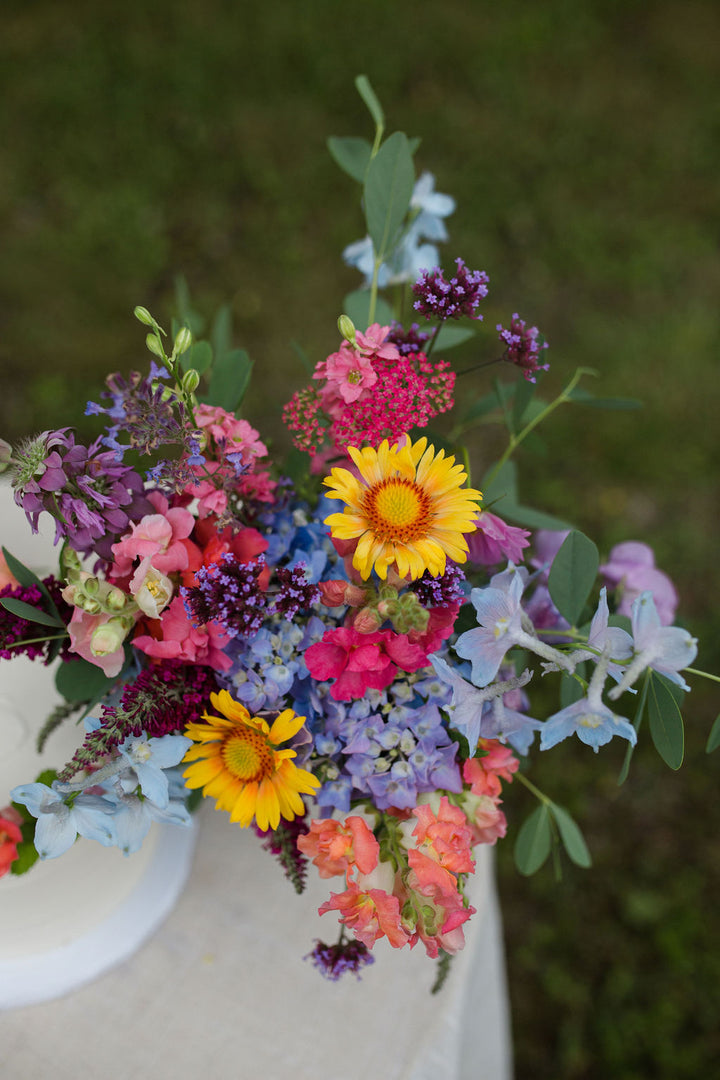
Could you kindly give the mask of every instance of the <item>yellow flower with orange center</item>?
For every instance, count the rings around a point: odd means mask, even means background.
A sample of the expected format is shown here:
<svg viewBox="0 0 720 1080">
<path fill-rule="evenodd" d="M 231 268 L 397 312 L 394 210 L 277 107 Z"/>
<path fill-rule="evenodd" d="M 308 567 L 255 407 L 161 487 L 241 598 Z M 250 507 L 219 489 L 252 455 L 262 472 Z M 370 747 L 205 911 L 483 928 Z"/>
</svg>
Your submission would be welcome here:
<svg viewBox="0 0 720 1080">
<path fill-rule="evenodd" d="M 358 541 L 353 558 L 354 566 L 366 580 L 374 567 L 380 578 L 386 579 L 389 566 L 395 564 L 400 577 L 420 578 L 426 569 L 433 577 L 443 574 L 448 557 L 459 564 L 466 561 L 468 547 L 463 535 L 475 530 L 481 492 L 463 486 L 467 479 L 466 471 L 441 449 L 437 454 L 424 436 L 413 444 L 407 436 L 392 447 L 386 439 L 377 449 L 348 447 L 348 452 L 359 472 L 359 478 L 344 468 L 335 468 L 323 482 L 329 488 L 328 495 L 347 504 L 343 512 L 330 515 L 325 521 L 335 538 Z"/>
<path fill-rule="evenodd" d="M 228 811 L 232 820 L 247 828 L 254 820 L 262 830 L 275 829 L 281 818 L 292 820 L 306 810 L 300 794 L 315 794 L 321 782 L 311 773 L 294 765 L 296 751 L 289 747 L 280 750 L 278 745 L 291 739 L 304 725 L 306 717 L 298 716 L 290 709 L 283 710 L 270 725 L 262 717 L 254 717 L 225 690 L 210 695 L 211 703 L 222 716 L 203 714 L 203 722 L 189 723 L 184 733 L 196 743 L 186 752 L 183 762 L 192 762 L 183 774 L 187 788 L 202 788 L 203 796 L 216 798 L 216 809 Z"/>
</svg>

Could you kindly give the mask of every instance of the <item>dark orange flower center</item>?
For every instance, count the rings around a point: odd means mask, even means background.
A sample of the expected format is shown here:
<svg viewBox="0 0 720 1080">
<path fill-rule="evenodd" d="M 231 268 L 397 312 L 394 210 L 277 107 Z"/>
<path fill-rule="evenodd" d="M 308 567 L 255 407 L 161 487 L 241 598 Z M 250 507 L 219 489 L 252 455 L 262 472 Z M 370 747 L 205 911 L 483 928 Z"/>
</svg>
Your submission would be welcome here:
<svg viewBox="0 0 720 1080">
<path fill-rule="evenodd" d="M 405 543 L 412 542 L 426 535 L 432 517 L 430 496 L 415 481 L 399 477 L 392 477 L 381 481 L 369 488 L 363 496 L 362 509 L 374 534 L 382 541 Z"/>
</svg>

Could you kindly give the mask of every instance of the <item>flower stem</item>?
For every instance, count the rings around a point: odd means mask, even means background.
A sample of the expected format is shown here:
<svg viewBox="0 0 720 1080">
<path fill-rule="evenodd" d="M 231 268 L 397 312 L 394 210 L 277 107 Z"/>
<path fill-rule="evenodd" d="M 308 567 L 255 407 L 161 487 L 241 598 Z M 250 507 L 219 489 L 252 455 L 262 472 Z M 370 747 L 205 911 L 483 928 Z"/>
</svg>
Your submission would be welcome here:
<svg viewBox="0 0 720 1080">
<path fill-rule="evenodd" d="M 584 374 L 595 374 L 594 369 L 579 367 L 561 393 L 527 424 L 517 435 L 511 433 L 508 446 L 495 465 L 488 478 L 486 486 L 490 485 L 502 467 L 516 449 L 528 435 L 560 405 L 568 401 L 572 392 Z"/>
<path fill-rule="evenodd" d="M 711 680 L 720 683 L 720 677 L 716 675 L 702 671 L 701 670 L 688 667 L 683 669 L 685 671 L 690 674 L 700 676 Z"/>
</svg>

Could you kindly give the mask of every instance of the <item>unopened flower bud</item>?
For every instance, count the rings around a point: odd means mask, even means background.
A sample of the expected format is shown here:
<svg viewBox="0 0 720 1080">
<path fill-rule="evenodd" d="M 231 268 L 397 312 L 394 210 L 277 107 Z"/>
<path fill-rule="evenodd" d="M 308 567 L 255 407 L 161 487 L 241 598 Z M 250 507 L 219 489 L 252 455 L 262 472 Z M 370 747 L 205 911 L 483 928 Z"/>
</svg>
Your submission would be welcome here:
<svg viewBox="0 0 720 1080">
<path fill-rule="evenodd" d="M 347 583 L 342 580 L 330 580 L 319 582 L 318 586 L 320 590 L 322 603 L 329 607 L 337 607 L 345 604 L 345 594 Z"/>
<path fill-rule="evenodd" d="M 356 341 L 356 329 L 352 321 L 349 316 L 345 314 L 341 314 L 337 323 L 339 332 L 345 340 L 354 345 Z"/>
<path fill-rule="evenodd" d="M 122 646 L 128 632 L 126 621 L 120 617 L 114 617 L 96 628 L 91 637 L 90 644 L 90 650 L 94 656 L 106 656 L 118 651 Z"/>
<path fill-rule="evenodd" d="M 192 333 L 188 327 L 182 327 L 176 336 L 173 351 L 173 355 L 178 356 L 183 354 L 191 347 L 193 340 Z"/>
<path fill-rule="evenodd" d="M 100 583 L 98 579 L 90 576 L 83 580 L 82 587 L 87 597 L 96 597 L 99 591 Z"/>
<path fill-rule="evenodd" d="M 359 610 L 353 621 L 352 626 L 358 633 L 374 633 L 379 629 L 382 621 L 375 609 L 368 607 Z"/>
<path fill-rule="evenodd" d="M 392 619 L 399 611 L 399 605 L 397 600 L 380 600 L 377 605 L 377 613 L 384 619 Z"/>
<path fill-rule="evenodd" d="M 108 593 L 106 599 L 106 603 L 109 608 L 118 611 L 122 610 L 125 606 L 128 598 L 126 594 L 120 589 L 116 587 L 112 587 Z"/>
<path fill-rule="evenodd" d="M 182 379 L 182 387 L 184 392 L 188 394 L 194 393 L 200 382 L 200 376 L 197 370 L 190 368 L 184 375 Z"/>
<path fill-rule="evenodd" d="M 88 598 L 83 595 L 78 595 L 75 599 L 75 606 L 86 612 L 90 615 L 95 615 L 100 613 L 102 609 L 97 600 Z"/>
<path fill-rule="evenodd" d="M 142 306 L 136 306 L 134 309 L 134 315 L 139 321 L 145 325 L 150 326 L 154 325 L 154 319 L 148 310 Z"/>
<path fill-rule="evenodd" d="M 146 346 L 150 352 L 162 359 L 165 359 L 161 343 L 156 335 L 151 333 L 146 336 Z"/>
</svg>

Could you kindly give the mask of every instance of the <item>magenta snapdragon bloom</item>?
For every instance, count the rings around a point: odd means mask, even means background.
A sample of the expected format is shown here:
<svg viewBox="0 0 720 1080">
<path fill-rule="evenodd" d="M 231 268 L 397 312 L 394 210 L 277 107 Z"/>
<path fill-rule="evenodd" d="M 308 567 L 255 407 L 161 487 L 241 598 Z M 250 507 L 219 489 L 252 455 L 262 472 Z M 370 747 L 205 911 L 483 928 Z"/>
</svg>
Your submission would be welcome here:
<svg viewBox="0 0 720 1080">
<path fill-rule="evenodd" d="M 468 535 L 468 563 L 484 566 L 493 566 L 510 561 L 516 564 L 523 560 L 523 549 L 529 545 L 530 531 L 509 525 L 499 517 L 487 511 L 483 511 L 476 520 L 476 531 Z"/>
<path fill-rule="evenodd" d="M 334 680 L 330 690 L 331 697 L 336 701 L 360 700 L 368 689 L 382 690 L 394 681 L 398 668 L 411 672 L 416 671 L 427 664 L 427 654 L 421 646 L 410 643 L 406 635 L 397 634 L 388 630 L 365 634 L 348 627 L 339 627 L 324 634 L 322 640 L 310 646 L 303 655 L 310 675 L 319 681 Z"/>
<path fill-rule="evenodd" d="M 656 567 L 652 549 L 643 542 L 629 541 L 614 546 L 611 550 L 607 562 L 598 568 L 607 585 L 616 590 L 617 612 L 630 617 L 634 600 L 645 591 L 652 593 L 656 610 L 662 625 L 670 626 L 674 619 L 678 603 L 678 595 L 670 578 Z"/>
<path fill-rule="evenodd" d="M 119 462 L 114 451 L 101 449 L 102 442 L 99 438 L 88 447 L 76 442 L 71 429 L 44 432 L 14 452 L 15 473 L 12 480 L 16 502 L 25 512 L 33 532 L 37 533 L 40 514 L 45 510 L 54 517 L 56 524 L 55 544 L 65 538 L 73 549 L 84 554 L 95 554 L 109 560 L 112 542 L 127 530 L 130 522 L 151 509 L 144 495 L 142 478 L 135 470 Z"/>
</svg>

